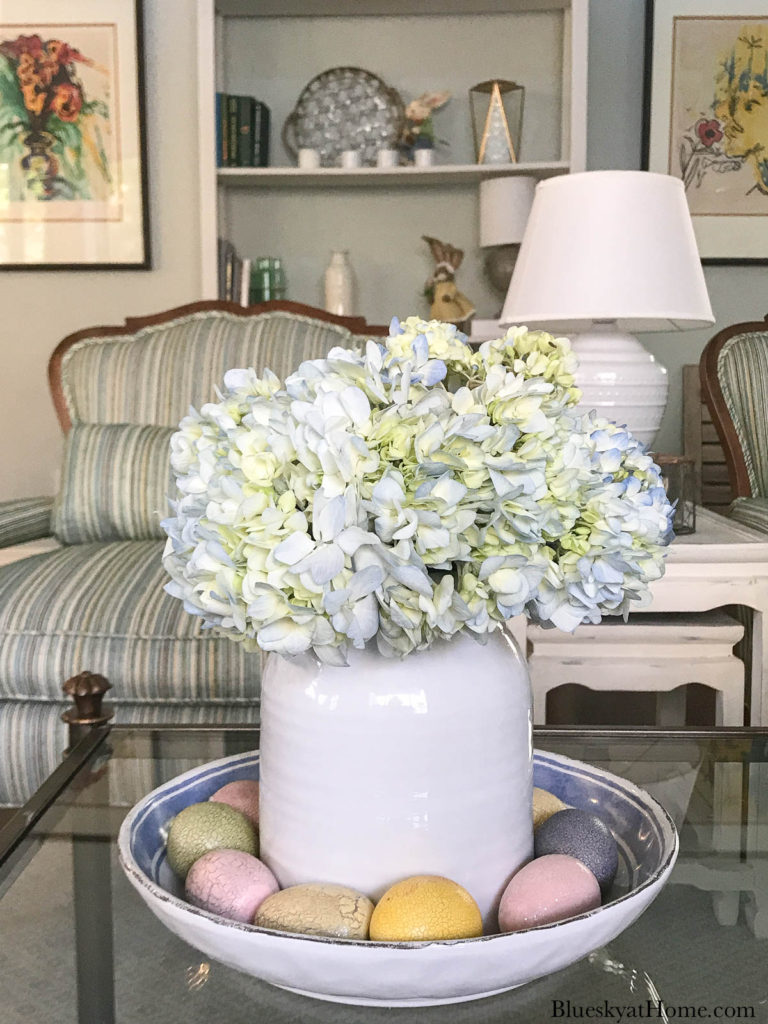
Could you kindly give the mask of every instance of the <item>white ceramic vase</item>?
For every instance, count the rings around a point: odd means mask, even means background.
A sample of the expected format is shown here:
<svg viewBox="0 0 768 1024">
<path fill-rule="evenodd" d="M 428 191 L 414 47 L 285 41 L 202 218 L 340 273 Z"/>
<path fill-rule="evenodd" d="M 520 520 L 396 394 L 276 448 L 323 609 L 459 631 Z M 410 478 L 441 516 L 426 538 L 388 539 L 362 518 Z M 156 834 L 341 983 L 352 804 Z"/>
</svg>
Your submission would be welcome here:
<svg viewBox="0 0 768 1024">
<path fill-rule="evenodd" d="M 348 252 L 344 250 L 336 250 L 331 253 L 330 260 L 324 274 L 324 285 L 325 307 L 326 311 L 341 316 L 348 316 L 352 314 L 354 301 L 354 278 Z"/>
<path fill-rule="evenodd" d="M 532 739 L 530 686 L 526 665 L 512 638 L 498 630 L 482 646 L 465 633 L 401 660 L 385 659 L 374 650 L 352 651 L 347 669 L 322 665 L 309 655 L 289 661 L 271 654 L 262 680 L 260 831 L 261 856 L 284 886 L 323 880 L 348 885 L 378 899 L 392 883 L 413 874 L 440 874 L 467 888 L 481 908 L 486 932 L 495 930 L 498 901 L 512 873 L 532 855 Z"/>
</svg>

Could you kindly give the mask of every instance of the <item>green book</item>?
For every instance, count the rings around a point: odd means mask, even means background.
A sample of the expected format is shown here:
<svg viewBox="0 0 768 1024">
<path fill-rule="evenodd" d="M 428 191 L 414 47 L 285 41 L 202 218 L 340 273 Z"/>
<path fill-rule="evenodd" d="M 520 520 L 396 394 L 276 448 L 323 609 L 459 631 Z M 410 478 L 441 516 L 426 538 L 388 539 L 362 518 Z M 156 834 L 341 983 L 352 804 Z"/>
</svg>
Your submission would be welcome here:
<svg viewBox="0 0 768 1024">
<path fill-rule="evenodd" d="M 227 95 L 227 166 L 234 167 L 238 166 L 237 160 L 238 150 L 238 115 L 239 97 L 235 95 Z"/>
<path fill-rule="evenodd" d="M 263 103 L 257 100 L 253 104 L 252 134 L 254 155 L 253 160 L 253 166 L 265 167 L 269 165 L 269 142 L 270 120 L 270 109 Z"/>
<path fill-rule="evenodd" d="M 255 165 L 254 154 L 253 117 L 255 102 L 254 97 L 244 96 L 237 96 L 237 142 L 236 159 L 238 167 L 251 167 Z"/>
</svg>

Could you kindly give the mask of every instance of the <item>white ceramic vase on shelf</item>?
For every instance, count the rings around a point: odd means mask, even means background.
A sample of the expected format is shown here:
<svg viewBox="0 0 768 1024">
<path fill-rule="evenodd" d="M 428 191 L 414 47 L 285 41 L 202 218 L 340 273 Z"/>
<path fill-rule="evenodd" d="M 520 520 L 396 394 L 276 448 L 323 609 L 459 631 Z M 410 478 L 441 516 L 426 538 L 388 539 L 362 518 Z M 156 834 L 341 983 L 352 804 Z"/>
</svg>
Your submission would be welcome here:
<svg viewBox="0 0 768 1024">
<path fill-rule="evenodd" d="M 332 251 L 329 263 L 324 273 L 324 288 L 325 310 L 336 315 L 343 316 L 353 315 L 354 291 L 354 278 L 348 252 L 344 250 Z"/>
<path fill-rule="evenodd" d="M 482 646 L 465 633 L 401 660 L 385 659 L 374 649 L 351 652 L 347 669 L 322 665 L 308 655 L 290 661 L 271 654 L 262 680 L 260 830 L 261 856 L 283 885 L 323 881 L 348 885 L 378 899 L 392 883 L 413 874 L 441 874 L 465 886 L 480 906 L 486 931 L 495 931 L 498 900 L 513 872 L 532 856 L 532 755 L 530 686 L 525 662 L 511 638 L 499 630 Z"/>
</svg>

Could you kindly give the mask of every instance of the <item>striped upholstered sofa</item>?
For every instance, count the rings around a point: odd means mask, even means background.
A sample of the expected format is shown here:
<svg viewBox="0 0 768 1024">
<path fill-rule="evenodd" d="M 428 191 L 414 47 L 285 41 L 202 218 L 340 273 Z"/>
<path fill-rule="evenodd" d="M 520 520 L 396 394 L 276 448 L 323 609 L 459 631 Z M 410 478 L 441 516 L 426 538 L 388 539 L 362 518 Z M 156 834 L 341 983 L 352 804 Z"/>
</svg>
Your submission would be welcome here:
<svg viewBox="0 0 768 1024">
<path fill-rule="evenodd" d="M 708 407 L 724 451 L 732 492 L 735 497 L 728 511 L 730 516 L 755 529 L 768 533 L 768 317 L 763 321 L 738 323 L 721 330 L 709 342 L 702 353 L 699 365 L 702 396 Z"/>
<path fill-rule="evenodd" d="M 63 707 L 62 682 L 85 669 L 108 677 L 117 721 L 214 722 L 253 720 L 258 712 L 260 663 L 231 641 L 213 635 L 162 590 L 166 580 L 161 563 L 164 535 L 160 527 L 170 491 L 169 437 L 187 409 L 213 399 L 227 369 L 240 366 L 269 367 L 281 376 L 335 345 L 353 346 L 385 329 L 369 327 L 359 318 L 339 318 L 291 303 L 270 303 L 246 309 L 228 303 L 200 302 L 149 318 L 128 320 L 125 326 L 81 331 L 61 342 L 50 360 L 49 375 L 54 402 L 65 436 L 60 487 L 56 497 L 0 503 L 0 804 L 15 804 L 27 797 L 59 758 L 67 740 L 60 718 Z"/>
</svg>

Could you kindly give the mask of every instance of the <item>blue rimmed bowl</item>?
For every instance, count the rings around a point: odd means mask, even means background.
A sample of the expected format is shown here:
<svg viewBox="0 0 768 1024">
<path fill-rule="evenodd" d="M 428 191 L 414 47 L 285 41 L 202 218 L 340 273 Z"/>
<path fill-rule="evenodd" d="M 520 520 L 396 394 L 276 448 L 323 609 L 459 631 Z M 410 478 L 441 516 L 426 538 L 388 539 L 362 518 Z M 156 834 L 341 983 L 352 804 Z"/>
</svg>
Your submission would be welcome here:
<svg viewBox="0 0 768 1024">
<path fill-rule="evenodd" d="M 603 770 L 558 755 L 535 752 L 534 784 L 557 795 L 565 804 L 597 812 L 611 828 L 619 843 L 619 871 L 608 900 L 598 909 L 561 922 L 517 932 L 463 940 L 416 943 L 361 942 L 277 932 L 237 923 L 195 908 L 184 900 L 183 886 L 168 867 L 164 848 L 169 822 L 184 806 L 206 800 L 225 783 L 259 777 L 259 757 L 257 752 L 231 756 L 194 769 L 157 788 L 134 807 L 123 822 L 118 839 L 120 860 L 127 876 L 153 913 L 174 933 L 211 958 L 280 987 L 318 998 L 362 1005 L 414 1006 L 456 1002 L 494 995 L 562 969 L 617 937 L 647 908 L 665 884 L 678 854 L 676 827 L 663 807 L 643 790 Z"/>
</svg>

